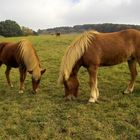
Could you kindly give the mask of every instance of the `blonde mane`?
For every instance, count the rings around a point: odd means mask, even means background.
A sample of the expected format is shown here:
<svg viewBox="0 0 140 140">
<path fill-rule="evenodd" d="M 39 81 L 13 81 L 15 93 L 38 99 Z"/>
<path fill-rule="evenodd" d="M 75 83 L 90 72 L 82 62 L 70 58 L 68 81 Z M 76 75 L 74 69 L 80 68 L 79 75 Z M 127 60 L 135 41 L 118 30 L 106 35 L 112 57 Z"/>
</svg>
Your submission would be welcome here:
<svg viewBox="0 0 140 140">
<path fill-rule="evenodd" d="M 21 61 L 23 62 L 27 69 L 27 71 L 31 71 L 33 70 L 38 66 L 40 66 L 39 58 L 38 57 L 35 51 L 35 50 L 32 45 L 28 40 L 24 39 L 23 39 L 19 42 L 20 50 L 19 55 L 22 59 Z"/>
<path fill-rule="evenodd" d="M 61 65 L 60 67 L 60 71 L 58 81 L 59 85 L 61 83 L 63 83 L 63 81 L 67 81 L 69 78 L 72 70 L 75 64 L 81 57 L 88 48 L 94 39 L 95 38 L 95 34 L 99 34 L 99 32 L 93 30 L 93 31 L 84 32 L 81 36 L 80 36 L 67 48 L 65 53 L 62 59 Z"/>
</svg>

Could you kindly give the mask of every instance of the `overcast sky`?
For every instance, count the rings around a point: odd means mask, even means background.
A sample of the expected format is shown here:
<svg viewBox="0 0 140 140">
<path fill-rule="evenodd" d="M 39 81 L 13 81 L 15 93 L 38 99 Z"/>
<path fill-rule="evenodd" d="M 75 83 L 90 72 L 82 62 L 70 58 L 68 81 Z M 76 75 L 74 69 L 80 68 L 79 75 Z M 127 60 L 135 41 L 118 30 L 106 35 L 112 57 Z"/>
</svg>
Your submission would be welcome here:
<svg viewBox="0 0 140 140">
<path fill-rule="evenodd" d="M 106 23 L 114 23 L 135 24 L 139 24 L 140 26 L 140 0 L 0 0 L 0 21 L 7 20 L 5 19 L 15 20 L 19 25 L 28 27 L 34 29 L 34 30 L 43 29 L 54 27 L 65 26 L 71 26 L 79 24 L 85 24 Z"/>
</svg>

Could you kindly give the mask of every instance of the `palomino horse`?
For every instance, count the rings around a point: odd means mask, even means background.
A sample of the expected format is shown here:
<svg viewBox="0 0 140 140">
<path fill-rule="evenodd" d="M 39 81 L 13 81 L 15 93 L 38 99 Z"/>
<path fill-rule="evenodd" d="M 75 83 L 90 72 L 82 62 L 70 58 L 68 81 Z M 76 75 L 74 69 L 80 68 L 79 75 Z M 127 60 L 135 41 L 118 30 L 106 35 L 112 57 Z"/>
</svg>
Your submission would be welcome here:
<svg viewBox="0 0 140 140">
<path fill-rule="evenodd" d="M 96 102 L 99 96 L 99 91 L 97 85 L 97 72 L 99 67 L 102 66 L 110 66 L 118 64 L 127 61 L 131 75 L 131 79 L 129 84 L 124 93 L 130 93 L 133 91 L 135 79 L 136 79 L 137 72 L 136 67 L 136 63 L 137 61 L 140 65 L 140 31 L 139 31 L 132 29 L 129 29 L 121 31 L 112 33 L 101 33 L 93 31 L 89 31 L 84 33 L 74 42 L 68 47 L 64 56 L 61 63 L 60 72 L 58 82 L 64 84 L 65 90 L 65 97 L 68 99 L 72 99 L 73 97 L 77 97 L 79 83 L 77 77 L 77 73 L 80 67 L 83 66 L 87 69 L 89 74 L 90 80 L 90 84 L 91 92 L 89 102 Z"/>
<path fill-rule="evenodd" d="M 37 92 L 38 87 L 41 77 L 41 76 L 45 71 L 47 69 L 42 69 L 40 65 L 40 62 L 35 50 L 32 46 L 32 44 L 27 40 L 23 39 L 17 43 L 13 43 L 5 42 L 0 43 L 0 67 L 3 63 L 4 64 L 8 67 L 7 68 L 5 72 L 8 84 L 12 87 L 9 76 L 10 70 L 12 67 L 17 68 L 19 68 L 20 76 L 20 88 L 19 93 L 23 93 L 24 86 L 24 82 L 26 77 L 27 70 L 31 75 L 32 73 L 32 83 L 33 91 L 36 92 Z"/>
</svg>

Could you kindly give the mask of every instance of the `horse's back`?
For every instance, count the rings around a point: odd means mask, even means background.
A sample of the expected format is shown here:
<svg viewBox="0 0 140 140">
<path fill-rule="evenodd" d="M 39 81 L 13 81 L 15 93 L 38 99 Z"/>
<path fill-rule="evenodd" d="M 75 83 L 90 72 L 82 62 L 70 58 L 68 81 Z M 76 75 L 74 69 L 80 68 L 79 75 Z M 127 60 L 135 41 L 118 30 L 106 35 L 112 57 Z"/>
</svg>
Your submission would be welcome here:
<svg viewBox="0 0 140 140">
<path fill-rule="evenodd" d="M 139 54 L 140 52 L 140 32 L 136 30 L 132 29 L 128 29 L 128 30 L 119 31 L 119 32 L 108 33 L 104 33 L 96 34 L 94 37 L 94 39 L 86 52 L 83 57 L 85 61 L 85 63 L 96 64 L 94 65 L 106 66 L 115 65 L 128 60 L 132 58 L 132 57 L 136 57 L 137 53 L 136 51 L 137 49 Z M 85 64 L 87 65 L 89 64 Z"/>
<path fill-rule="evenodd" d="M 0 61 L 3 61 L 1 62 L 9 66 L 14 67 L 18 67 L 18 64 L 16 59 L 18 44 L 17 43 L 5 42 L 7 43 L 3 43 L 3 47 L 0 51 Z"/>
</svg>

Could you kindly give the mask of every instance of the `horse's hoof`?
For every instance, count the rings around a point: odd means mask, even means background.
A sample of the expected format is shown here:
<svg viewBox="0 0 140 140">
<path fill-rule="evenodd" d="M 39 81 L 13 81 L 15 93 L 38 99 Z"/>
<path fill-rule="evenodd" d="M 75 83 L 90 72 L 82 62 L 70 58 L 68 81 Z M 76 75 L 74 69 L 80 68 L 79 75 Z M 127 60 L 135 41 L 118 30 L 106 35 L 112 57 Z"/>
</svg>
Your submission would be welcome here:
<svg viewBox="0 0 140 140">
<path fill-rule="evenodd" d="M 39 89 L 36 89 L 32 91 L 33 94 L 37 94 L 39 91 Z"/>
<path fill-rule="evenodd" d="M 71 101 L 71 98 L 69 97 L 64 97 L 64 100 L 67 101 Z"/>
<path fill-rule="evenodd" d="M 23 90 L 19 90 L 19 94 L 20 94 L 24 93 Z"/>
<path fill-rule="evenodd" d="M 89 103 L 95 103 L 97 101 L 93 98 L 90 98 L 89 101 Z"/>
<path fill-rule="evenodd" d="M 95 103 L 97 104 L 100 104 L 100 101 L 98 100 L 97 99 Z"/>
<path fill-rule="evenodd" d="M 69 95 L 63 98 L 65 98 L 65 101 L 71 101 L 73 99 L 72 95 Z"/>
<path fill-rule="evenodd" d="M 14 87 L 11 83 L 10 87 L 13 88 Z"/>
<path fill-rule="evenodd" d="M 133 92 L 129 90 L 125 90 L 123 93 L 123 95 L 126 94 L 131 94 Z"/>
<path fill-rule="evenodd" d="M 37 92 L 36 91 L 32 91 L 32 94 L 36 94 Z"/>
<path fill-rule="evenodd" d="M 71 98 L 71 100 L 76 100 L 76 97 L 72 95 Z"/>
</svg>

